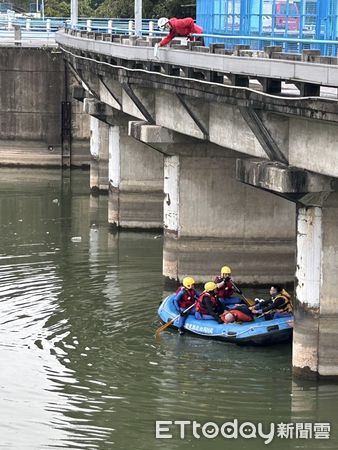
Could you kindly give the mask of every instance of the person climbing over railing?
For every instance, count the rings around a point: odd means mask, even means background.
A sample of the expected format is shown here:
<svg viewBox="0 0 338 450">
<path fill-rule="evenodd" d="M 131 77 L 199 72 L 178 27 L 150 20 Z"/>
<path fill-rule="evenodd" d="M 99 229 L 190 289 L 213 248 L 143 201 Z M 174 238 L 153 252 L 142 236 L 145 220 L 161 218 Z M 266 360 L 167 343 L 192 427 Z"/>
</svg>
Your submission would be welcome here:
<svg viewBox="0 0 338 450">
<path fill-rule="evenodd" d="M 199 34 L 203 33 L 203 29 L 199 25 L 195 24 L 194 19 L 190 17 L 180 19 L 174 18 L 169 19 L 165 17 L 161 17 L 158 21 L 158 27 L 163 31 L 168 30 L 169 34 L 162 39 L 159 44 L 156 44 L 154 48 L 154 56 L 156 57 L 158 53 L 158 48 L 165 46 L 173 40 L 177 36 L 187 37 L 192 40 L 192 34 Z"/>
</svg>

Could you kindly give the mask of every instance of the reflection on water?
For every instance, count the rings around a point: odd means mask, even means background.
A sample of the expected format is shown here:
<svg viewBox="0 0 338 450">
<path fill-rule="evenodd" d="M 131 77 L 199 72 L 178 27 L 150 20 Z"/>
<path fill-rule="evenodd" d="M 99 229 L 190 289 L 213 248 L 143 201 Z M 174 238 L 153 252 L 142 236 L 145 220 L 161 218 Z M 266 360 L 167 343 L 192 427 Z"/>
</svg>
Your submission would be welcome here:
<svg viewBox="0 0 338 450">
<path fill-rule="evenodd" d="M 262 439 L 234 441 L 195 439 L 190 435 L 185 439 L 155 440 L 155 420 L 190 420 L 223 422 L 229 420 L 260 422 L 331 422 L 333 438 L 328 441 L 276 440 L 266 447 L 273 448 L 338 448 L 336 438 L 338 389 L 337 385 L 291 382 L 291 350 L 289 346 L 262 348 L 241 347 L 186 335 L 180 337 L 174 332 L 166 331 L 155 341 L 154 332 L 158 325 L 156 308 L 164 293 L 161 273 L 162 253 L 162 239 L 151 233 L 125 232 L 114 234 L 107 228 L 107 197 L 89 197 L 88 192 L 88 172 L 71 172 L 71 178 L 62 177 L 58 171 L 1 169 L 0 194 L 0 357 L 1 361 L 0 382 L 0 449 L 117 449 L 121 450 L 184 449 L 262 448 Z M 262 295 L 257 290 L 249 295 Z"/>
</svg>

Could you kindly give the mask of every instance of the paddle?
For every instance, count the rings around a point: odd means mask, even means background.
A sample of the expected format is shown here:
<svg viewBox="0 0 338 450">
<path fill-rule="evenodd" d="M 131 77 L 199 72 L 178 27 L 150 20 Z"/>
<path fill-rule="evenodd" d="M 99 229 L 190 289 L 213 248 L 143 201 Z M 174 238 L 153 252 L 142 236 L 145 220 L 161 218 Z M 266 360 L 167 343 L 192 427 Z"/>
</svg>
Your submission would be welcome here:
<svg viewBox="0 0 338 450">
<path fill-rule="evenodd" d="M 255 319 L 258 319 L 265 316 L 266 315 L 270 313 L 274 313 L 278 311 L 276 309 L 272 309 L 268 311 L 265 311 L 267 312 L 261 314 L 257 316 L 255 316 Z M 290 314 L 291 315 L 293 315 L 292 311 Z"/>
<path fill-rule="evenodd" d="M 249 299 L 245 297 L 241 289 L 237 287 L 233 281 L 231 280 L 233 286 L 236 292 L 241 296 L 248 307 L 255 305 L 255 301 L 253 299 Z"/>
<path fill-rule="evenodd" d="M 270 310 L 266 312 L 259 315 L 258 316 L 254 315 L 254 318 L 257 319 L 264 317 L 266 314 L 274 312 L 276 310 Z"/>
<path fill-rule="evenodd" d="M 183 312 L 183 314 L 185 313 L 191 309 L 191 308 L 195 306 L 196 302 L 187 308 L 182 312 L 176 316 L 171 320 L 160 327 L 156 330 L 155 334 L 156 338 L 159 334 L 173 323 L 174 323 L 175 320 L 180 317 Z"/>
</svg>

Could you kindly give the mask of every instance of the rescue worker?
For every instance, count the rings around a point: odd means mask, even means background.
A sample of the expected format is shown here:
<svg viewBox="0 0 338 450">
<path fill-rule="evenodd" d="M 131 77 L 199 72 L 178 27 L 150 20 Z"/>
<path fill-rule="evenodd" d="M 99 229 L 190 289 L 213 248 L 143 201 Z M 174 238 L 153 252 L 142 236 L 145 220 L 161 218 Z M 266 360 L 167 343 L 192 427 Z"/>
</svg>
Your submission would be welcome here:
<svg viewBox="0 0 338 450">
<path fill-rule="evenodd" d="M 176 294 L 173 301 L 176 308 L 180 315 L 178 326 L 178 330 L 181 336 L 184 332 L 184 325 L 188 315 L 195 313 L 195 306 L 185 312 L 186 309 L 195 304 L 199 296 L 194 287 L 195 283 L 194 279 L 191 277 L 185 277 L 182 282 L 182 286 L 177 289 Z"/>
<path fill-rule="evenodd" d="M 191 38 L 191 34 L 201 34 L 203 31 L 202 27 L 199 26 L 194 23 L 194 19 L 190 17 L 181 19 L 173 18 L 169 19 L 162 16 L 158 21 L 158 27 L 163 31 L 168 30 L 169 34 L 162 39 L 158 45 L 160 47 L 164 46 L 171 42 L 176 36 L 181 36 Z"/>
<path fill-rule="evenodd" d="M 280 286 L 275 284 L 271 286 L 270 291 L 270 299 L 261 301 L 257 304 L 251 307 L 250 308 L 251 312 L 256 315 L 266 314 L 266 318 L 269 319 L 281 317 L 292 314 L 293 310 L 293 307 L 290 294 L 284 289 Z M 269 315 L 266 313 L 270 313 Z"/>
<path fill-rule="evenodd" d="M 221 272 L 220 276 L 215 277 L 214 281 L 217 287 L 217 291 L 216 292 L 219 299 L 223 306 L 228 306 L 226 305 L 232 302 L 226 301 L 234 294 L 235 290 L 233 282 L 231 278 L 231 268 L 228 266 L 224 266 L 221 268 Z"/>
<path fill-rule="evenodd" d="M 222 319 L 224 323 L 241 322 L 248 322 L 253 321 L 253 315 L 249 308 L 245 305 L 236 305 L 235 307 L 230 310 L 225 312 L 221 315 L 221 319 Z"/>
<path fill-rule="evenodd" d="M 224 310 L 222 306 L 217 297 L 216 293 L 217 285 L 211 281 L 204 284 L 204 291 L 197 300 L 195 318 L 199 320 L 215 319 L 219 323 L 223 323 L 222 319 L 219 316 Z"/>
</svg>

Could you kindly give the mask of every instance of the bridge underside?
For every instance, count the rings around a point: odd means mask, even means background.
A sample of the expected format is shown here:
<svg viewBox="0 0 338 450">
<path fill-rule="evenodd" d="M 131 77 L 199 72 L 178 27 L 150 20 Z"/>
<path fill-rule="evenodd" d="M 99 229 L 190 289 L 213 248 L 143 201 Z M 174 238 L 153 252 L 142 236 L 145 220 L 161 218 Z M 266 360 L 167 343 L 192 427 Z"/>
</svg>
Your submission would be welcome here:
<svg viewBox="0 0 338 450">
<path fill-rule="evenodd" d="M 297 167 L 331 176 L 338 176 L 338 157 L 334 147 L 338 137 L 338 115 L 335 101 L 328 101 L 321 98 L 313 98 L 302 99 L 270 96 L 258 91 L 232 86 L 208 83 L 202 81 L 137 70 L 100 61 L 91 54 L 84 56 L 84 52 L 77 52 L 73 48 L 71 53 L 64 54 L 75 74 L 90 87 L 91 94 L 113 108 L 145 121 L 149 124 L 155 124 L 188 136 L 196 138 L 241 153 L 245 157 L 249 156 L 283 162 Z M 321 148 L 321 158 L 313 156 L 317 148 Z"/>
</svg>

